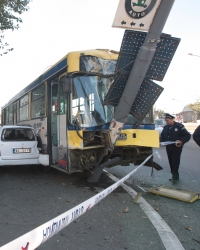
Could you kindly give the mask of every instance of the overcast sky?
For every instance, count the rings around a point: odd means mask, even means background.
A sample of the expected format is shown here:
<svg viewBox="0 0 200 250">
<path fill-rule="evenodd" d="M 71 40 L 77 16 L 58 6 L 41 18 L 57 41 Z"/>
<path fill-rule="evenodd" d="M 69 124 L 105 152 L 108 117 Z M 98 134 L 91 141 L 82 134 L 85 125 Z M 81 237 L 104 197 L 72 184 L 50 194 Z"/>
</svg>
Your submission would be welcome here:
<svg viewBox="0 0 200 250">
<path fill-rule="evenodd" d="M 119 1 L 120 0 L 78 0 L 74 1 L 64 0 L 34 0 L 30 5 L 30 10 L 21 16 L 23 22 L 20 29 L 13 32 L 8 31 L 4 32 L 5 40 L 14 50 L 8 54 L 0 57 L 0 106 L 4 106 L 14 95 L 38 77 L 50 66 L 54 64 L 70 51 L 101 48 L 119 50 L 123 36 L 124 30 L 119 28 L 111 28 L 112 24 Z M 164 28 L 163 32 L 182 39 L 171 64 L 163 81 L 158 83 L 165 88 L 163 92 L 156 103 L 156 107 L 169 112 L 175 112 L 182 108 L 186 104 L 195 102 L 200 96 L 200 57 L 194 56 L 189 56 L 188 53 L 192 53 L 200 56 L 200 32 L 199 28 L 200 18 L 200 0 L 195 0 L 191 1 L 185 0 L 175 0 L 174 5 Z"/>
</svg>

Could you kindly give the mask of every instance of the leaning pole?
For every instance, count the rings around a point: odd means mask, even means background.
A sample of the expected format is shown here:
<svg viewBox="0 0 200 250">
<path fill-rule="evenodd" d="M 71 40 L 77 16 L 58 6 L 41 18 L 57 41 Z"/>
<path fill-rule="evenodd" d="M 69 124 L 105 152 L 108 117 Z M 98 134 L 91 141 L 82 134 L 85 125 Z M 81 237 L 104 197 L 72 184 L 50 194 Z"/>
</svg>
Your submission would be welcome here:
<svg viewBox="0 0 200 250">
<path fill-rule="evenodd" d="M 109 127 L 109 134 L 111 143 L 110 146 L 113 147 L 109 149 L 110 154 L 113 151 L 117 140 L 120 134 L 126 119 L 129 113 L 144 79 L 155 53 L 157 44 L 159 43 L 161 34 L 165 24 L 175 0 L 151 0 L 151 3 L 160 3 L 151 22 L 147 35 L 143 44 L 140 48 L 134 64 L 131 71 L 128 79 L 120 99 L 118 106 L 117 106 L 112 120 Z M 104 165 L 108 165 L 106 162 L 99 166 L 95 166 L 92 173 L 87 180 L 89 182 L 98 182 L 99 179 L 103 171 Z M 140 1 L 137 3 L 133 2 L 129 0 L 120 0 L 122 4 L 118 6 L 122 8 L 126 8 L 126 3 L 128 2 L 137 5 L 145 5 Z M 108 162 L 112 164 L 113 159 Z M 122 24 L 126 23 L 122 21 Z"/>
<path fill-rule="evenodd" d="M 147 71 L 150 65 L 156 50 L 157 43 L 160 41 L 160 37 L 165 24 L 170 12 L 175 0 L 162 0 L 156 12 L 153 20 L 150 27 L 145 40 L 139 51 L 132 69 L 131 71 L 125 87 L 123 91 L 122 95 L 109 128 L 110 137 L 114 148 L 114 147 L 122 129 L 126 119 L 130 111 L 135 99 L 137 94 L 144 79 Z"/>
</svg>

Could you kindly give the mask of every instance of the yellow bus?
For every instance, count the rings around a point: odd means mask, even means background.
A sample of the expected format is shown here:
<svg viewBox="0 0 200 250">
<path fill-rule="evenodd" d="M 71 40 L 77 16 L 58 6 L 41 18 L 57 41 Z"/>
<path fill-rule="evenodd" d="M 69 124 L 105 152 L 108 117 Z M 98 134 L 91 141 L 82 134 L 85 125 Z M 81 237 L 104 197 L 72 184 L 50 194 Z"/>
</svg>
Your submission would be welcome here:
<svg viewBox="0 0 200 250">
<path fill-rule="evenodd" d="M 152 110 L 149 113 L 141 125 L 137 129 L 133 129 L 135 121 L 130 114 L 113 151 L 109 152 L 110 140 L 108 131 L 111 119 L 113 118 L 115 108 L 113 106 L 104 104 L 104 100 L 109 89 L 114 80 L 116 63 L 119 55 L 117 51 L 98 49 L 84 51 L 70 52 L 54 65 L 13 97 L 1 110 L 2 124 L 25 125 L 31 126 L 35 129 L 38 139 L 38 148 L 41 153 L 49 155 L 49 166 L 60 170 L 67 173 L 78 172 L 85 170 L 92 171 L 93 168 L 102 164 L 110 159 L 118 157 L 118 161 L 116 163 L 112 161 L 110 165 L 120 165 L 127 166 L 131 163 L 135 164 L 145 158 L 152 153 L 152 147 L 159 147 L 159 139 L 158 132 L 154 130 L 154 122 Z"/>
</svg>

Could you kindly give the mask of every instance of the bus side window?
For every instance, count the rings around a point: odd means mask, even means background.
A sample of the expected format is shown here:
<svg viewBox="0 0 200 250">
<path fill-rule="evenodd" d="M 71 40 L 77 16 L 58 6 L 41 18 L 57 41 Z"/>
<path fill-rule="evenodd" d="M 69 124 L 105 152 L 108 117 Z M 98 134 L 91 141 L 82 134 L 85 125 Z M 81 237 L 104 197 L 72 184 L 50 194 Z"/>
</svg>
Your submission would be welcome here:
<svg viewBox="0 0 200 250">
<path fill-rule="evenodd" d="M 43 82 L 42 84 L 31 92 L 31 118 L 33 118 L 40 117 L 45 115 L 45 85 Z"/>
<path fill-rule="evenodd" d="M 62 114 L 66 114 L 67 106 L 66 95 L 65 97 L 64 90 L 64 77 L 62 77 L 59 81 L 59 112 L 60 116 Z"/>
</svg>

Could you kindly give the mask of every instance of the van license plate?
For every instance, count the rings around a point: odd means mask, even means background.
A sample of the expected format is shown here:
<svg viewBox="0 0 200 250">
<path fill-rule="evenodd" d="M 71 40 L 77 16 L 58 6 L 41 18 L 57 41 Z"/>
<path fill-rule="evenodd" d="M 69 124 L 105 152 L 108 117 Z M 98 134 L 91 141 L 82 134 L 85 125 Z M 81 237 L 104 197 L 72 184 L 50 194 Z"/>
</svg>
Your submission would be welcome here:
<svg viewBox="0 0 200 250">
<path fill-rule="evenodd" d="M 17 149 L 13 149 L 13 153 L 15 154 L 20 153 L 30 153 L 31 151 L 31 149 L 29 148 L 15 148 Z"/>
</svg>

